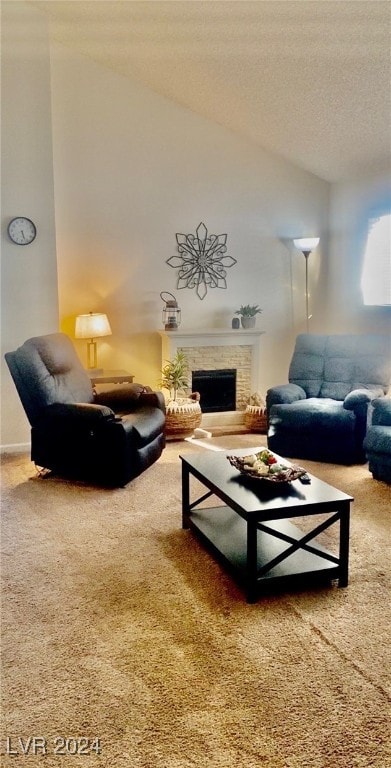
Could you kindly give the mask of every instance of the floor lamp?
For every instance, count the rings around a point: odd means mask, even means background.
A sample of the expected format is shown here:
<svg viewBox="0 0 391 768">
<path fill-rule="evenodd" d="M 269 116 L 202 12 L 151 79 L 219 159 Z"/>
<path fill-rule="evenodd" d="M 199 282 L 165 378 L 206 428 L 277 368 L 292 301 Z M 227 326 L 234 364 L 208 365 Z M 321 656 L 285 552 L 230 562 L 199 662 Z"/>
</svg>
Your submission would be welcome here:
<svg viewBox="0 0 391 768">
<path fill-rule="evenodd" d="M 306 328 L 307 334 L 309 331 L 309 322 L 311 315 L 309 315 L 309 303 L 308 280 L 308 258 L 311 252 L 316 248 L 319 243 L 320 239 L 319 237 L 314 237 L 312 238 L 302 238 L 294 239 L 293 242 L 295 247 L 302 252 L 305 258 L 305 285 L 306 307 Z"/>
</svg>

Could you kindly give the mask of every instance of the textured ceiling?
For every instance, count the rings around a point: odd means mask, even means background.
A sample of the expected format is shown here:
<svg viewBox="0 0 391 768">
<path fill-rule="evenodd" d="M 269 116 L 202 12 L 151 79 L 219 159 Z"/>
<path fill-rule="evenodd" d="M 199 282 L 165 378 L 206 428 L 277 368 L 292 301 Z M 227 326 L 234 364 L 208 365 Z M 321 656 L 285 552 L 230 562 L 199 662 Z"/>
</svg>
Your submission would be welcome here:
<svg viewBox="0 0 391 768">
<path fill-rule="evenodd" d="M 52 19 L 51 29 L 54 38 L 122 74 L 138 81 L 191 110 L 235 131 L 268 150 L 278 153 L 303 168 L 331 182 L 348 178 L 390 162 L 391 121 L 390 52 L 391 2 L 380 0 L 173 0 L 158 2 L 151 0 L 96 0 L 30 1 Z"/>
</svg>

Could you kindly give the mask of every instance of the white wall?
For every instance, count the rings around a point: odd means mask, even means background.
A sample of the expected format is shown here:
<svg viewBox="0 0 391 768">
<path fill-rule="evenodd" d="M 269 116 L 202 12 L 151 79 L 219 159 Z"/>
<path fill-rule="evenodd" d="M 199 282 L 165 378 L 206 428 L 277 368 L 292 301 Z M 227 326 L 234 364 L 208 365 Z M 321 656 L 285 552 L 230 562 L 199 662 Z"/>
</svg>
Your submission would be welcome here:
<svg viewBox="0 0 391 768">
<path fill-rule="evenodd" d="M 364 309 L 358 297 L 359 271 L 356 235 L 363 206 L 386 185 L 385 173 L 331 188 L 331 238 L 329 242 L 330 185 L 214 124 L 56 43 L 49 46 L 46 22 L 36 10 L 21 3 L 2 3 L 2 159 L 2 352 L 13 348 L 30 336 L 58 329 L 57 269 L 61 328 L 72 336 L 75 314 L 91 310 L 108 311 L 114 335 L 99 342 L 100 364 L 129 368 L 140 381 L 157 387 L 160 367 L 161 290 L 173 291 L 182 309 L 183 327 L 229 327 L 234 311 L 242 303 L 259 303 L 264 309 L 257 326 L 265 330 L 260 377 L 261 389 L 285 380 L 294 336 L 305 328 L 304 257 L 292 248 L 292 237 L 316 233 L 322 238 L 318 250 L 309 258 L 311 327 L 313 331 L 388 331 L 388 310 Z M 228 251 L 238 263 L 227 271 L 227 290 L 212 289 L 202 302 L 190 289 L 176 290 L 177 273 L 164 262 L 176 251 L 175 232 L 192 233 L 202 220 L 211 233 L 228 233 Z M 23 442 L 29 436 L 28 424 L 8 373 L 3 364 L 2 444 Z M 39 233 L 33 245 L 18 248 L 8 241 L 5 228 L 10 218 L 21 213 L 35 219 Z M 76 342 L 81 358 L 85 360 L 85 343 Z"/>
<path fill-rule="evenodd" d="M 330 247 L 328 279 L 328 303 L 324 317 L 331 332 L 340 331 L 362 333 L 391 333 L 391 307 L 372 307 L 364 305 L 360 286 L 368 219 L 378 207 L 388 205 L 391 211 L 391 187 L 390 168 L 374 169 L 369 173 L 346 182 L 333 185 L 332 189 L 330 213 Z"/>
<path fill-rule="evenodd" d="M 63 328 L 72 336 L 75 314 L 90 311 L 107 311 L 114 335 L 99 344 L 100 364 L 129 368 L 139 380 L 156 388 L 160 373 L 161 343 L 157 331 L 161 329 L 162 289 L 173 292 L 182 308 L 182 328 L 230 327 L 235 310 L 243 303 L 257 303 L 264 309 L 257 326 L 265 330 L 260 377 L 262 389 L 285 378 L 293 337 L 304 328 L 304 257 L 292 249 L 292 237 L 302 234 L 321 234 L 327 230 L 329 185 L 230 132 L 58 44 L 52 46 L 53 135 L 60 312 Z M 177 273 L 165 263 L 176 251 L 175 232 L 193 233 L 202 220 L 213 234 L 228 233 L 228 251 L 238 263 L 227 271 L 227 289 L 211 289 L 202 301 L 190 289 L 176 290 Z M 319 273 L 319 255 L 314 254 L 310 271 L 316 281 Z M 84 355 L 85 345 L 79 343 L 80 355 Z"/>
<path fill-rule="evenodd" d="M 2 164 L 1 192 L 2 196 L 1 231 L 1 397 L 2 404 L 1 445 L 25 443 L 29 438 L 29 426 L 4 359 L 4 353 L 13 349 L 29 337 L 58 330 L 58 308 L 52 153 L 50 79 L 49 49 L 46 24 L 36 12 L 25 7 L 23 3 L 3 2 L 1 6 L 2 16 L 2 50 L 1 65 L 2 87 L 2 135 L 1 142 Z M 37 237 L 31 245 L 23 246 L 14 245 L 8 237 L 7 228 L 10 219 L 22 214 L 32 219 L 37 227 Z"/>
</svg>

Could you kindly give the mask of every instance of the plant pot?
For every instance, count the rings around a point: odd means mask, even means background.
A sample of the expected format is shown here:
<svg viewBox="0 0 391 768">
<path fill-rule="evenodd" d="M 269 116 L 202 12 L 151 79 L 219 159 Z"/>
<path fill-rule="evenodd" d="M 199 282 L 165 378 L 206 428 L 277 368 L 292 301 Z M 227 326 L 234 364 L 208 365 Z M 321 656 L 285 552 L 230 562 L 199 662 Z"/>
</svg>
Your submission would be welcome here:
<svg viewBox="0 0 391 768">
<path fill-rule="evenodd" d="M 245 412 L 244 418 L 244 422 L 247 429 L 251 432 L 257 432 L 267 434 L 267 416 L 265 407 L 259 406 L 247 405 Z"/>
<path fill-rule="evenodd" d="M 246 329 L 250 329 L 255 327 L 256 321 L 256 316 L 251 316 L 247 317 L 243 316 L 241 318 L 241 322 L 242 328 Z"/>
<path fill-rule="evenodd" d="M 175 440 L 179 440 L 192 435 L 195 428 L 200 426 L 202 418 L 202 412 L 200 407 L 199 400 L 188 398 L 177 401 L 170 401 L 166 407 L 166 420 L 165 433 L 167 439 Z"/>
</svg>

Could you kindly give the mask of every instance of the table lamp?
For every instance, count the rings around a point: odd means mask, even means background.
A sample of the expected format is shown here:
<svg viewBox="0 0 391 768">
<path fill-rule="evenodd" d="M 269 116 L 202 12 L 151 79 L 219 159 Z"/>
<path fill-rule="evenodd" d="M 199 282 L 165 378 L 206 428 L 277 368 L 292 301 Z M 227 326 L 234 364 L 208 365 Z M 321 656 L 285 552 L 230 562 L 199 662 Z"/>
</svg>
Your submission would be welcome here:
<svg viewBox="0 0 391 768">
<path fill-rule="evenodd" d="M 112 334 L 111 328 L 106 313 L 91 313 L 78 315 L 76 318 L 75 329 L 75 338 L 89 339 L 87 346 L 87 365 L 88 369 L 97 369 L 97 346 L 95 338 L 107 336 Z"/>
</svg>

